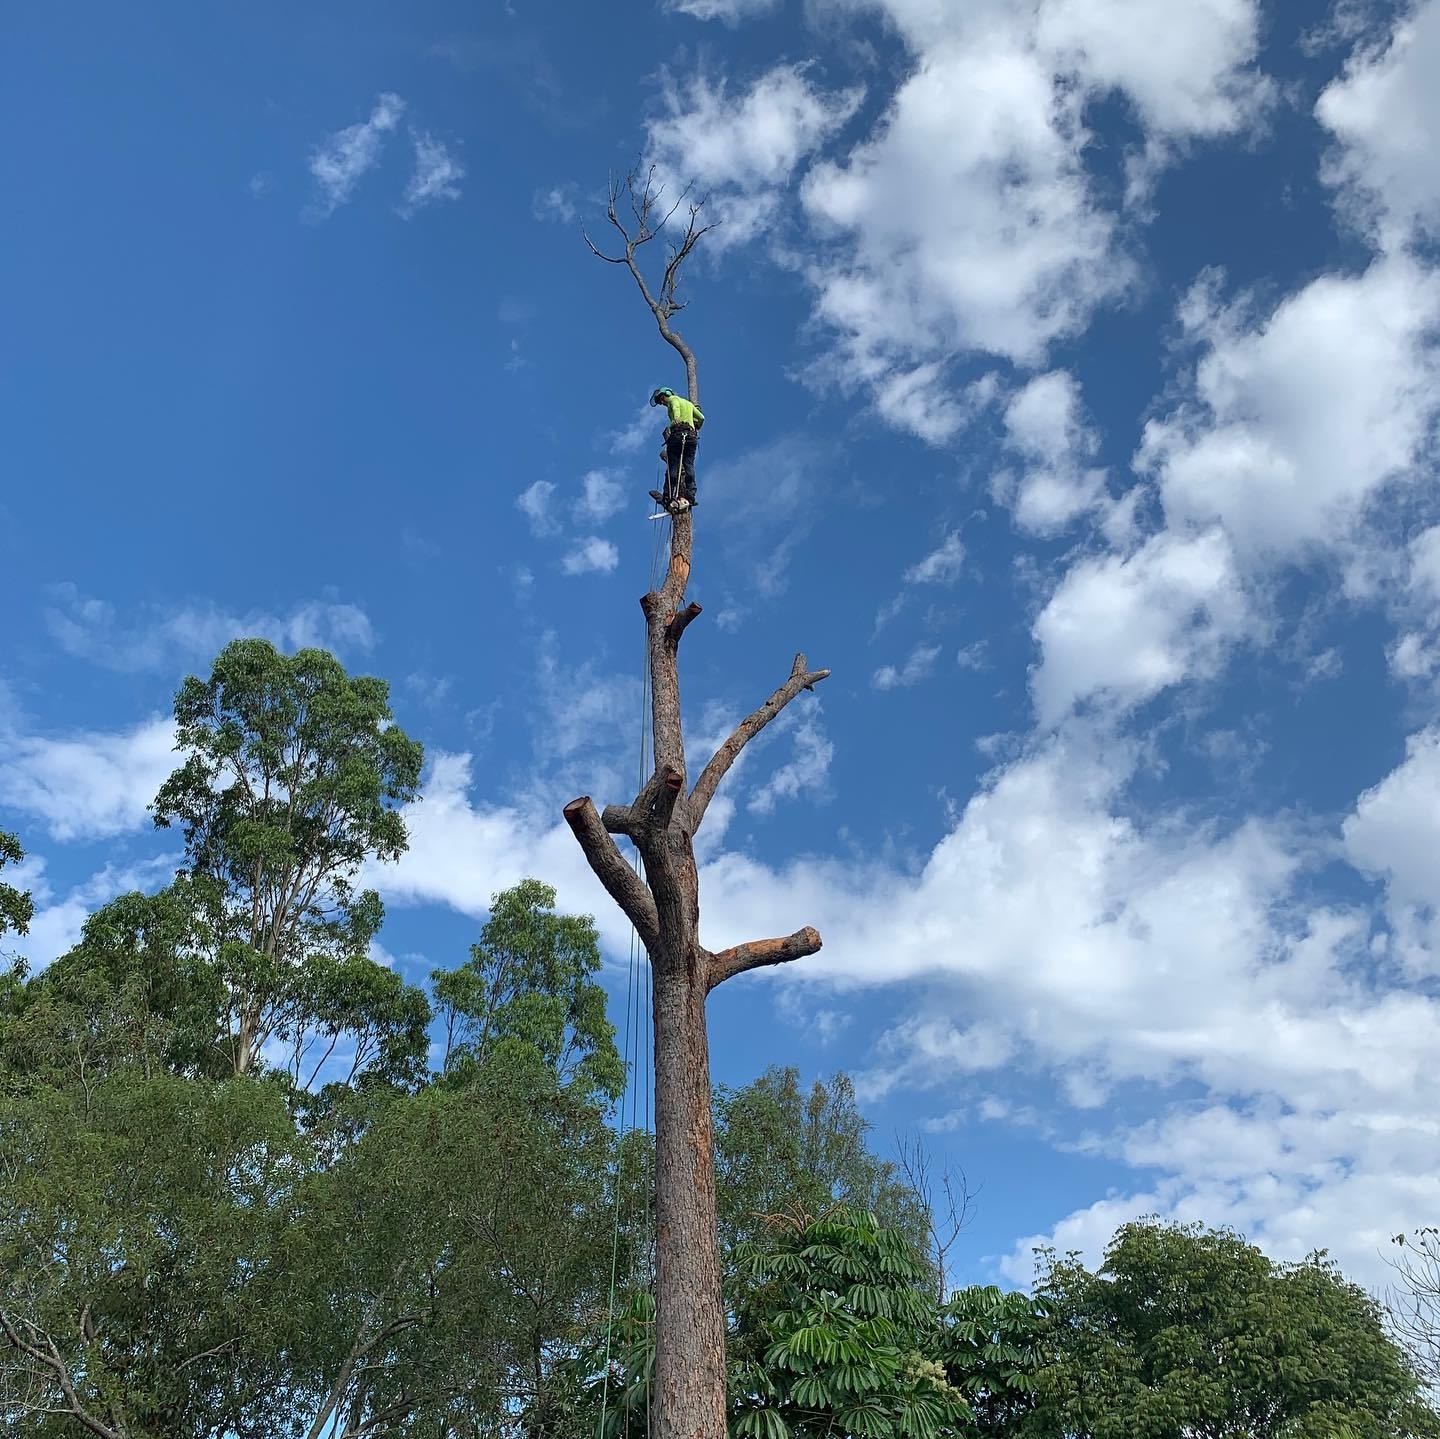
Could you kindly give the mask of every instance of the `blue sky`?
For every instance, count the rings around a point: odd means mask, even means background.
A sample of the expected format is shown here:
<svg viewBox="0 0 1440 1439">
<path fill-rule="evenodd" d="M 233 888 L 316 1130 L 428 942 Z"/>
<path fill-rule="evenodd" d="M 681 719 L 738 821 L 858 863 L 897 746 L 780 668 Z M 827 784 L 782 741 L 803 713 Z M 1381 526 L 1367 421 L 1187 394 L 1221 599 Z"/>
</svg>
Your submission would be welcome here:
<svg viewBox="0 0 1440 1439">
<path fill-rule="evenodd" d="M 694 0 L 557 7 L 436 4 L 8 7 L 0 28 L 6 222 L 0 229 L 0 560 L 9 643 L 0 662 L 0 823 L 21 833 L 40 910 L 24 950 L 41 965 L 66 948 L 88 909 L 128 886 L 163 884 L 176 854 L 144 809 L 170 765 L 169 695 L 235 633 L 320 645 L 392 681 L 397 714 L 431 759 L 408 858 L 375 877 L 389 903 L 384 953 L 415 978 L 463 957 L 493 891 L 532 873 L 599 918 L 621 987 L 628 940 L 558 817 L 575 793 L 626 800 L 637 783 L 644 590 L 658 429 L 645 396 L 682 378 L 623 276 L 586 255 L 579 225 L 600 223 L 605 175 L 642 153 L 672 185 L 694 177 L 721 222 L 690 277 L 686 330 L 699 352 L 706 415 L 685 691 L 692 764 L 787 673 L 796 648 L 834 676 L 748 754 L 707 822 L 701 934 L 712 947 L 816 924 L 827 944 L 814 960 L 726 987 L 712 1003 L 715 1076 L 742 1083 L 771 1062 L 855 1074 L 880 1136 L 920 1131 L 982 1191 L 958 1278 L 1024 1279 L 1037 1238 L 1094 1253 L 1118 1222 L 1141 1211 L 1235 1223 L 1280 1256 L 1328 1245 L 1362 1279 L 1383 1281 L 1383 1239 L 1440 1209 L 1440 1146 L 1428 1081 L 1440 1037 L 1440 511 L 1435 498 L 1440 110 L 1440 5 L 1207 0 L 1164 13 L 1144 0 Z"/>
</svg>

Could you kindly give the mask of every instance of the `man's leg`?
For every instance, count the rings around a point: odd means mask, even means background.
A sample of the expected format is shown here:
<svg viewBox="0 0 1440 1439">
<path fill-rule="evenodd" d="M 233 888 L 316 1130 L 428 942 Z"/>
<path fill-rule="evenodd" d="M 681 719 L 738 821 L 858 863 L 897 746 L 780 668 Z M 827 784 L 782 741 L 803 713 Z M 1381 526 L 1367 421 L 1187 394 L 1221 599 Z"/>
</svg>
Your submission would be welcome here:
<svg viewBox="0 0 1440 1439">
<path fill-rule="evenodd" d="M 682 493 L 692 506 L 697 503 L 697 489 L 695 467 L 697 444 L 697 437 L 692 430 L 686 438 L 683 453 L 683 486 Z"/>
<path fill-rule="evenodd" d="M 678 427 L 672 427 L 666 439 L 667 467 L 666 500 L 672 501 L 680 496 L 682 488 L 682 474 L 684 461 L 685 437 Z"/>
</svg>

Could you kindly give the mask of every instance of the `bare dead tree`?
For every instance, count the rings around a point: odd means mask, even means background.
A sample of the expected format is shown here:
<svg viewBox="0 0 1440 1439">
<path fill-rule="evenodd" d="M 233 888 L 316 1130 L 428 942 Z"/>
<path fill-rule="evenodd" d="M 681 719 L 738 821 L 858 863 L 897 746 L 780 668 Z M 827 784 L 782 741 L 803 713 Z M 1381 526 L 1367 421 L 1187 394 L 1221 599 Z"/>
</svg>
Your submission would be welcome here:
<svg viewBox="0 0 1440 1439">
<path fill-rule="evenodd" d="M 945 1303 L 949 1286 L 949 1253 L 973 1216 L 974 1198 L 964 1171 L 942 1167 L 937 1176 L 933 1171 L 933 1157 L 920 1137 L 897 1136 L 898 1161 L 902 1172 L 923 1206 L 931 1261 L 935 1268 L 938 1303 Z"/>
<path fill-rule="evenodd" d="M 1399 1234 L 1393 1240 L 1400 1252 L 1400 1258 L 1388 1261 L 1397 1275 L 1398 1283 L 1388 1296 L 1386 1305 L 1396 1336 L 1407 1353 L 1417 1373 L 1434 1394 L 1440 1391 L 1440 1228 L 1428 1226 L 1417 1230 L 1411 1235 Z"/>
<path fill-rule="evenodd" d="M 667 569 L 660 587 L 643 596 L 651 690 L 654 771 L 632 802 L 597 811 L 589 795 L 566 804 L 563 812 L 595 875 L 634 925 L 652 965 L 655 1081 L 657 1351 L 654 1408 L 656 1439 L 725 1439 L 725 1333 L 717 1243 L 713 1124 L 705 1001 L 714 986 L 755 968 L 785 963 L 818 952 L 822 939 L 812 928 L 711 953 L 700 943 L 698 877 L 693 842 L 719 785 L 745 745 L 797 697 L 829 676 L 798 654 L 784 683 L 734 730 L 690 785 L 683 739 L 677 662 L 680 641 L 702 606 L 683 603 L 691 568 L 694 512 L 686 509 L 671 519 Z M 585 237 L 596 256 L 629 269 L 664 338 L 685 361 L 690 400 L 699 402 L 695 352 L 670 323 L 684 304 L 676 295 L 682 266 L 709 227 L 700 222 L 702 202 L 691 203 L 684 237 L 671 244 L 658 288 L 652 289 L 638 263 L 641 249 L 662 233 L 688 198 L 688 190 L 667 210 L 653 173 L 634 172 L 611 184 L 607 218 L 621 237 L 621 254 L 605 254 Z M 631 839 L 643 860 L 643 879 L 620 854 L 614 836 Z M 623 197 L 631 219 L 620 216 Z"/>
</svg>

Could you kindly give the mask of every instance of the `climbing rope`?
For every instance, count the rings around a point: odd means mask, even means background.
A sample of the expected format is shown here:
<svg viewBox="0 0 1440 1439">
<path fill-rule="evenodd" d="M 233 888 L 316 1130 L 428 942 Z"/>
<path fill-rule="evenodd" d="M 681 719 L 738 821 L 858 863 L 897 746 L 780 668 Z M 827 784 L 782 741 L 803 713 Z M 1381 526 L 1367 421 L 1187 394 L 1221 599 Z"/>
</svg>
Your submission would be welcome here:
<svg viewBox="0 0 1440 1439">
<path fill-rule="evenodd" d="M 652 1134 L 653 1036 L 653 979 L 648 957 L 632 925 L 627 976 L 624 1040 L 627 1086 L 620 1103 L 620 1123 L 622 1140 L 635 1133 Z M 597 1439 L 604 1439 L 612 1368 L 612 1348 L 621 1223 L 628 1218 L 633 1228 L 634 1214 L 622 1215 L 623 1176 L 617 1164 L 601 1415 Z M 637 793 L 646 784 L 653 762 L 651 724 L 652 690 L 647 643 L 643 672 Z M 648 1209 L 654 1186 L 653 1147 L 647 1146 L 643 1193 L 647 1198 L 644 1250 L 632 1258 L 631 1284 L 637 1280 L 636 1267 L 654 1281 L 654 1233 Z M 661 553 L 668 554 L 670 524 L 658 526 L 653 530 L 648 593 L 654 592 L 660 579 Z M 653 1366 L 646 1366 L 646 1435 L 652 1430 L 651 1390 Z M 631 866 L 643 878 L 645 868 L 638 848 L 632 840 Z M 628 1383 L 624 1389 L 625 1422 L 621 1433 L 629 1433 L 631 1394 Z M 625 1116 L 627 1098 L 630 1111 L 628 1129 Z M 662 487 L 665 481 L 665 464 L 661 460 Z M 643 1130 L 640 1105 L 643 1091 Z"/>
</svg>

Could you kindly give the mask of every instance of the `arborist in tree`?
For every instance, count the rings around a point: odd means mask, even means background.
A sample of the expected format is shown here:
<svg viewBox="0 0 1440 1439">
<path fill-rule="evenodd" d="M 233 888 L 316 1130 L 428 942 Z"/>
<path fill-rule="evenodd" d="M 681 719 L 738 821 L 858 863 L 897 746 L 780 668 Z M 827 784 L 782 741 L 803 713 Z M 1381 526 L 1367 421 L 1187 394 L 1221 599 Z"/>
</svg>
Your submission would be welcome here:
<svg viewBox="0 0 1440 1439">
<path fill-rule="evenodd" d="M 698 503 L 696 491 L 695 462 L 698 433 L 703 426 L 705 418 L 699 407 L 667 387 L 660 387 L 651 394 L 651 406 L 665 405 L 669 421 L 663 436 L 665 443 L 660 455 L 667 462 L 667 479 L 664 493 L 653 490 L 648 493 L 661 505 L 673 510 L 689 508 Z"/>
</svg>

